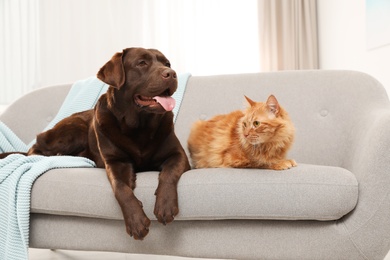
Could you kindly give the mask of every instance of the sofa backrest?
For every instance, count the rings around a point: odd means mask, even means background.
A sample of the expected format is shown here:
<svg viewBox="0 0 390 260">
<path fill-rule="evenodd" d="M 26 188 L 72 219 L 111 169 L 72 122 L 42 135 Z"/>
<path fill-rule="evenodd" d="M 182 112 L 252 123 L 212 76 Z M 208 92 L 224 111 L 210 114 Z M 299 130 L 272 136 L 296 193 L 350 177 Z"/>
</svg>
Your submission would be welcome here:
<svg viewBox="0 0 390 260">
<path fill-rule="evenodd" d="M 234 110 L 246 108 L 244 94 L 253 100 L 265 102 L 269 94 L 274 94 L 280 103 L 288 112 L 296 128 L 296 138 L 288 156 L 299 163 L 303 163 L 338 166 L 342 167 L 350 159 L 346 157 L 351 156 L 348 152 L 352 145 L 358 143 L 353 141 L 363 134 L 359 126 L 369 122 L 370 113 L 374 110 L 389 107 L 389 101 L 385 90 L 379 82 L 366 74 L 350 71 L 289 71 L 279 72 L 213 76 L 194 76 L 189 79 L 181 107 L 175 125 L 176 134 L 188 153 L 187 140 L 192 124 L 197 120 L 208 119 L 217 114 L 228 113 Z"/>
<path fill-rule="evenodd" d="M 319 71 L 286 71 L 282 72 L 190 77 L 187 86 L 175 125 L 175 131 L 188 155 L 187 142 L 192 124 L 197 120 L 203 120 L 208 119 L 217 114 L 228 113 L 234 110 L 246 108 L 244 94 L 256 101 L 265 101 L 270 94 L 274 94 L 280 103 L 288 112 L 296 128 L 296 139 L 288 156 L 300 163 L 319 164 L 324 165 L 343 166 L 349 159 L 351 149 L 353 145 L 357 145 L 359 137 L 363 135 L 362 131 L 366 131 L 366 124 L 370 124 L 370 116 L 374 110 L 389 108 L 390 104 L 385 90 L 379 82 L 370 76 L 359 72 L 347 71 Z M 62 85 L 38 89 L 22 97 L 16 101 L 0 116 L 0 120 L 10 127 L 25 143 L 29 143 L 39 133 L 44 129 L 57 113 L 72 84 Z"/>
</svg>

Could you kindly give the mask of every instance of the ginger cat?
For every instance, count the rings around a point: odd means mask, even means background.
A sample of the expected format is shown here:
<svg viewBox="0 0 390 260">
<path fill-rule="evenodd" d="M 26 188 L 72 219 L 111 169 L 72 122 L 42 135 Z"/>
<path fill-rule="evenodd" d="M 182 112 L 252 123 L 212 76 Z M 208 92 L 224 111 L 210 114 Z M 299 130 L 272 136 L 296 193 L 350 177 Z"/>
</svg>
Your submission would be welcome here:
<svg viewBox="0 0 390 260">
<path fill-rule="evenodd" d="M 222 167 L 245 168 L 261 168 L 277 170 L 282 170 L 297 166 L 297 164 L 294 160 L 285 158 L 288 151 L 293 143 L 295 130 L 293 125 L 287 113 L 279 104 L 275 96 L 270 95 L 266 102 L 255 102 L 245 96 L 249 106 L 245 111 L 238 110 L 224 115 L 218 115 L 206 121 L 198 121 L 194 123 L 188 141 L 188 146 L 194 168 L 211 168 Z"/>
</svg>

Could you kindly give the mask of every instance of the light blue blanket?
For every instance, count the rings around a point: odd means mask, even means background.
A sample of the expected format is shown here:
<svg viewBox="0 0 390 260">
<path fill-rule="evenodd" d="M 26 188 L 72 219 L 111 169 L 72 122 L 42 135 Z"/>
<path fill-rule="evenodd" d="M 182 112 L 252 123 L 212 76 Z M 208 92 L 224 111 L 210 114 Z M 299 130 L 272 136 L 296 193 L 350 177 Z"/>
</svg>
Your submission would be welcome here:
<svg viewBox="0 0 390 260">
<path fill-rule="evenodd" d="M 30 203 L 31 188 L 36 178 L 51 169 L 58 168 L 76 168 L 95 167 L 94 162 L 88 159 L 80 157 L 64 156 L 54 156 L 50 157 L 38 156 L 25 156 L 18 154 L 13 154 L 4 159 L 0 160 L 0 260 L 10 260 L 17 259 L 24 260 L 28 259 Z M 108 86 L 95 77 L 76 82 L 72 87 L 58 113 L 53 120 L 44 130 L 50 129 L 58 122 L 62 119 L 76 112 L 83 111 L 92 108 L 100 96 L 107 91 Z M 4 123 L 0 122 L 0 152 L 11 152 L 16 151 L 25 152 L 30 148 L 35 141 L 34 139 L 29 145 L 24 144 Z M 177 91 L 173 96 L 176 100 L 176 106 L 173 111 L 175 115 L 174 120 L 176 119 L 190 74 L 183 74 L 179 76 L 179 86 Z"/>
</svg>

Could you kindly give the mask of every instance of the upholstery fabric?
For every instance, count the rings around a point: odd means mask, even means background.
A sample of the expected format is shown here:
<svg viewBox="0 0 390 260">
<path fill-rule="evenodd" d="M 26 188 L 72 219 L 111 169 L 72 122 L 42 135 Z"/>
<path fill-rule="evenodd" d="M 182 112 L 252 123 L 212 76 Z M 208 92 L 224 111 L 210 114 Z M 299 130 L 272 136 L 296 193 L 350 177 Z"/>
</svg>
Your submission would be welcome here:
<svg viewBox="0 0 390 260">
<path fill-rule="evenodd" d="M 202 169 L 187 171 L 181 178 L 178 187 L 180 214 L 174 219 L 179 220 L 247 219 L 322 220 L 337 220 L 354 209 L 358 199 L 358 185 L 356 179 L 352 173 L 344 169 L 336 167 L 328 167 L 302 164 L 290 170 L 285 171 L 230 169 Z M 47 173 L 36 181 L 32 191 L 31 212 L 48 214 L 93 217 L 119 220 L 123 218 L 107 179 L 104 169 L 55 169 Z M 137 173 L 137 186 L 135 190 L 136 196 L 142 201 L 145 212 L 151 219 L 155 219 L 153 212 L 155 199 L 153 195 L 158 183 L 158 172 Z M 99 204 L 94 203 L 99 197 Z"/>
</svg>

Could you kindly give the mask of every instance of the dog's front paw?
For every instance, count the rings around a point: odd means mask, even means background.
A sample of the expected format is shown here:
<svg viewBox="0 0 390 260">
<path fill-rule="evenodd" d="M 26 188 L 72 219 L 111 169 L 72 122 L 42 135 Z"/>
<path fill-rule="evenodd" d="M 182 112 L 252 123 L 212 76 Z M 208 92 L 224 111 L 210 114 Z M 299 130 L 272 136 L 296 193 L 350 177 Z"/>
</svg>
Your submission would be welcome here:
<svg viewBox="0 0 390 260">
<path fill-rule="evenodd" d="M 126 228 L 127 233 L 135 239 L 138 240 L 143 240 L 146 235 L 147 235 L 149 231 L 149 227 L 151 222 L 149 218 L 147 218 L 145 214 L 144 216 L 133 216 L 133 218 L 125 220 Z"/>
<path fill-rule="evenodd" d="M 134 206 L 138 204 L 135 204 L 130 207 L 127 207 L 127 211 L 125 212 L 124 213 L 124 217 L 126 228 L 127 233 L 135 239 L 138 240 L 143 240 L 146 235 L 148 234 L 150 225 L 151 223 L 150 219 L 147 217 L 142 208 L 142 204 L 139 202 L 138 206 Z"/>
<path fill-rule="evenodd" d="M 171 186 L 173 187 L 167 187 L 163 188 L 159 187 L 156 191 L 156 202 L 155 206 L 154 213 L 156 217 L 159 222 L 165 225 L 172 222 L 177 214 L 179 213 L 178 202 L 177 195 L 176 186 Z"/>
</svg>

